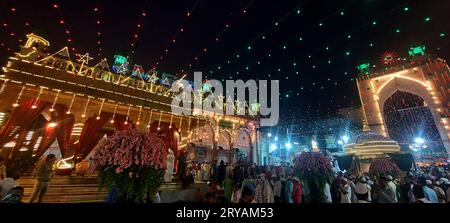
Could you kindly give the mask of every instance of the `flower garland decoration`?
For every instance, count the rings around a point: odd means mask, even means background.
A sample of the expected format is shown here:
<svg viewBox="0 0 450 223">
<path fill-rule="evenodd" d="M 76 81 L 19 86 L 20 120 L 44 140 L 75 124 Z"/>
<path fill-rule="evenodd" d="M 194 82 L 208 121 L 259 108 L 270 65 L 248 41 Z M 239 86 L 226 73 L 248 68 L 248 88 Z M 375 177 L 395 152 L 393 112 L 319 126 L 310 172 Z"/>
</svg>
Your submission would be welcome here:
<svg viewBox="0 0 450 223">
<path fill-rule="evenodd" d="M 99 172 L 100 184 L 101 187 L 106 187 L 111 191 L 116 191 L 117 202 L 133 202 L 142 203 L 154 195 L 161 184 L 163 179 L 164 169 L 166 168 L 167 148 L 165 148 L 163 140 L 154 133 L 147 133 L 141 132 L 136 129 L 129 129 L 122 131 L 118 131 L 108 138 L 105 143 L 96 150 L 93 157 L 93 163 Z"/>
</svg>

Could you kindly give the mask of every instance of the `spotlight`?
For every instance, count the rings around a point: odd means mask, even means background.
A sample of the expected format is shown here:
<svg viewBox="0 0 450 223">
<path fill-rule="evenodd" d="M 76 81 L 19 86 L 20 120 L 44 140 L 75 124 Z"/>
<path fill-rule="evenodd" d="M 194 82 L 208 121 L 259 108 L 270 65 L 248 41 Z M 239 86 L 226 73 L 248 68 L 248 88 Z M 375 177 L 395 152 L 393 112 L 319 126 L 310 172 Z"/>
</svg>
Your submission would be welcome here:
<svg viewBox="0 0 450 223">
<path fill-rule="evenodd" d="M 419 137 L 418 137 L 414 139 L 414 142 L 417 144 L 424 144 L 425 142 L 425 140 L 423 138 Z"/>
<path fill-rule="evenodd" d="M 270 147 L 271 150 L 273 151 L 277 149 L 277 145 L 275 144 L 271 144 Z"/>
<path fill-rule="evenodd" d="M 292 144 L 288 142 L 289 143 L 285 143 L 285 147 L 288 149 L 291 149 L 292 148 Z"/>
<path fill-rule="evenodd" d="M 345 143 L 347 143 L 349 141 L 349 137 L 346 135 L 345 134 L 342 138 Z"/>
</svg>

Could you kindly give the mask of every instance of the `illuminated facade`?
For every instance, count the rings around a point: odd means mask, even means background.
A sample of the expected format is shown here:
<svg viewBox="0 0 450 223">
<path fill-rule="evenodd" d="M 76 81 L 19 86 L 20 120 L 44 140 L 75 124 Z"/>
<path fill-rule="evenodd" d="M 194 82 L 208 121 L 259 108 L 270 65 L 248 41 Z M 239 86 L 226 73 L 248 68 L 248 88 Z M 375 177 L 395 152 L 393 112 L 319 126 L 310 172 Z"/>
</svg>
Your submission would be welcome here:
<svg viewBox="0 0 450 223">
<path fill-rule="evenodd" d="M 424 53 L 424 46 L 410 49 L 410 59 L 394 59 L 395 64 L 376 70 L 371 66 L 358 67 L 361 73 L 357 80 L 357 84 L 363 111 L 364 131 L 370 130 L 382 135 L 388 136 L 399 143 L 402 148 L 411 147 L 415 140 L 423 138 L 425 142 L 432 145 L 428 148 L 431 154 L 438 154 L 434 157 L 444 157 L 450 155 L 450 145 L 449 141 L 450 135 L 449 121 L 450 95 L 450 69 L 444 60 L 433 57 Z"/>
<path fill-rule="evenodd" d="M 155 71 L 144 72 L 142 66 L 134 65 L 133 69 L 128 70 L 128 64 L 125 57 L 117 56 L 111 69 L 105 58 L 94 65 L 89 65 L 93 58 L 86 54 L 77 54 L 77 61 L 73 61 L 67 47 L 50 54 L 50 43 L 43 38 L 30 33 L 26 43 L 15 56 L 9 58 L 0 75 L 0 155 L 12 162 L 23 159 L 34 161 L 45 153 L 56 141 L 62 158 L 73 157 L 76 163 L 86 158 L 102 137 L 109 136 L 115 131 L 132 127 L 161 134 L 167 146 L 176 153 L 188 147 L 206 147 L 209 160 L 222 158 L 231 163 L 236 148 L 248 151 L 248 162 L 257 160 L 257 134 L 258 122 L 255 117 L 245 116 L 229 116 L 210 114 L 186 116 L 174 114 L 171 110 L 171 102 L 174 95 L 170 90 L 171 82 L 177 81 L 167 74 L 160 75 Z M 69 163 L 66 158 L 63 163 Z"/>
</svg>

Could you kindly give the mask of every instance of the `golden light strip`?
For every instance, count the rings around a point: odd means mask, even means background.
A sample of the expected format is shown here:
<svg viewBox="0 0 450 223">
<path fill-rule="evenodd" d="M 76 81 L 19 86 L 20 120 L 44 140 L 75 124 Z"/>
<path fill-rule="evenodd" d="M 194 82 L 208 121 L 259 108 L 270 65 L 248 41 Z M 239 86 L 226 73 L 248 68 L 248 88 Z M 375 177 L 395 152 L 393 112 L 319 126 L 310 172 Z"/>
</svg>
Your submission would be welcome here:
<svg viewBox="0 0 450 223">
<path fill-rule="evenodd" d="M 160 117 L 159 118 L 157 130 L 159 131 L 160 130 L 160 126 L 162 117 L 162 109 L 160 112 Z"/>
<path fill-rule="evenodd" d="M 99 110 L 98 113 L 97 117 L 95 118 L 98 120 L 100 120 L 101 111 L 102 111 L 104 104 L 105 99 L 102 99 L 101 105 Z"/>
<path fill-rule="evenodd" d="M 42 93 L 43 89 L 44 88 L 40 87 L 40 90 L 32 106 L 31 105 L 31 109 L 36 109 L 37 107 L 36 103 L 38 102 Z"/>
<path fill-rule="evenodd" d="M 126 119 L 124 123 L 126 126 L 128 124 L 128 120 L 131 107 L 131 103 L 128 108 Z"/>
<path fill-rule="evenodd" d="M 16 99 L 15 104 L 14 102 L 13 107 L 18 107 L 19 105 L 19 101 L 22 95 L 24 90 L 25 90 L 25 86 L 23 86 L 19 94 L 18 93 L 18 97 Z"/>
<path fill-rule="evenodd" d="M 86 115 L 87 110 L 90 100 L 91 97 L 89 95 L 85 106 L 84 111 L 82 115 L 83 118 L 87 116 Z"/>
<path fill-rule="evenodd" d="M 118 104 L 115 104 L 115 107 L 112 118 L 110 122 L 110 123 L 114 123 L 114 119 L 116 114 L 116 109 L 117 111 Z"/>
<path fill-rule="evenodd" d="M 169 130 L 170 129 L 172 128 L 173 114 L 172 112 L 169 126 Z"/>
<path fill-rule="evenodd" d="M 153 109 L 151 109 L 149 119 L 147 126 L 147 128 L 148 128 L 152 127 L 150 126 L 152 118 L 153 113 Z"/>
<path fill-rule="evenodd" d="M 69 106 L 68 111 L 67 110 L 66 114 L 70 114 L 71 113 L 71 109 L 73 105 L 76 95 L 77 94 L 73 93 L 73 98 L 72 96 L 71 102 Z"/>
<path fill-rule="evenodd" d="M 60 90 L 57 90 L 57 93 L 55 97 L 52 105 L 50 109 L 48 110 L 51 112 L 52 112 L 56 109 L 54 109 L 55 106 L 60 93 Z"/>
<path fill-rule="evenodd" d="M 139 108 L 138 121 L 137 119 L 136 125 L 139 125 L 140 124 L 140 120 L 142 109 L 142 104 Z"/>
</svg>

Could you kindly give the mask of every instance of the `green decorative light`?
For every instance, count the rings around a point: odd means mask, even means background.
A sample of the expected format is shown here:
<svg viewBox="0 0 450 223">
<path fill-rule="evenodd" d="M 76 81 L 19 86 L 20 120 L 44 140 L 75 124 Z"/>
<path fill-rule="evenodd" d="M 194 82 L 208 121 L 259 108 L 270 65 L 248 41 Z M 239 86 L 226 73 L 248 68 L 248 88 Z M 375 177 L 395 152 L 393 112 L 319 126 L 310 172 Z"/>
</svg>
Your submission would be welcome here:
<svg viewBox="0 0 450 223">
<path fill-rule="evenodd" d="M 351 35 L 348 35 L 347 38 L 350 39 L 351 37 Z"/>
<path fill-rule="evenodd" d="M 400 29 L 396 29 L 395 31 L 396 33 L 400 33 Z"/>
<path fill-rule="evenodd" d="M 319 23 L 319 26 L 323 26 L 323 23 Z"/>
<path fill-rule="evenodd" d="M 344 14 L 343 10 L 340 14 L 341 14 L 342 17 Z"/>
<path fill-rule="evenodd" d="M 362 72 L 367 71 L 370 67 L 370 63 L 366 63 L 362 64 L 358 66 L 357 65 L 357 69 L 361 71 Z"/>
<path fill-rule="evenodd" d="M 440 37 L 445 37 L 447 35 L 444 33 L 440 33 Z"/>
<path fill-rule="evenodd" d="M 373 21 L 372 24 L 373 25 L 377 25 L 377 21 Z"/>
<path fill-rule="evenodd" d="M 372 43 L 369 44 L 371 48 L 372 47 L 375 45 Z"/>
<path fill-rule="evenodd" d="M 247 49 L 250 50 L 251 50 L 251 46 L 248 46 Z"/>
<path fill-rule="evenodd" d="M 279 23 L 277 22 L 275 22 L 275 26 L 278 26 Z"/>
<path fill-rule="evenodd" d="M 127 62 L 127 58 L 121 55 L 114 55 L 115 60 L 114 64 L 117 66 L 119 66 L 123 65 Z"/>
<path fill-rule="evenodd" d="M 285 46 L 283 46 L 284 51 L 287 47 Z"/>
<path fill-rule="evenodd" d="M 408 10 L 409 12 L 409 7 L 404 7 L 403 11 L 407 12 Z"/>
<path fill-rule="evenodd" d="M 297 10 L 297 14 L 300 14 L 302 12 L 299 10 Z"/>
<path fill-rule="evenodd" d="M 348 56 L 351 54 L 350 51 L 348 51 L 345 53 L 347 57 Z"/>
<path fill-rule="evenodd" d="M 431 20 L 431 18 L 430 17 L 426 17 L 425 20 L 425 22 L 430 22 Z"/>
<path fill-rule="evenodd" d="M 426 47 L 424 45 L 420 45 L 420 46 L 411 47 L 409 51 L 409 55 L 412 56 L 423 56 L 425 55 L 425 51 Z"/>
</svg>

